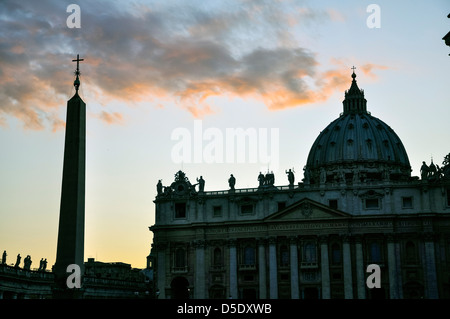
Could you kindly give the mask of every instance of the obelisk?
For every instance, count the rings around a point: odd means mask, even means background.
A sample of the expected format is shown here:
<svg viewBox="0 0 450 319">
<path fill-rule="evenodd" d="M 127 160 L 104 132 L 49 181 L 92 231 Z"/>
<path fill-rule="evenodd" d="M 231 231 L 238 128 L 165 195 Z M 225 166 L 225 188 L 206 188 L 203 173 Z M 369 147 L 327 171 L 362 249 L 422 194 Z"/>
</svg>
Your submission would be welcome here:
<svg viewBox="0 0 450 319">
<path fill-rule="evenodd" d="M 74 264 L 79 266 L 81 271 L 82 276 L 84 272 L 84 238 L 85 216 L 85 177 L 86 131 L 86 105 L 78 93 L 80 82 L 79 62 L 84 60 L 77 55 L 77 59 L 72 61 L 77 62 L 77 67 L 75 73 L 76 77 L 74 84 L 76 90 L 75 94 L 67 103 L 67 110 L 65 134 L 64 156 L 59 223 L 56 261 L 53 269 L 55 277 L 54 298 L 80 298 L 81 289 L 68 288 L 67 283 L 67 277 L 73 273 L 66 270 L 68 266 Z"/>
</svg>

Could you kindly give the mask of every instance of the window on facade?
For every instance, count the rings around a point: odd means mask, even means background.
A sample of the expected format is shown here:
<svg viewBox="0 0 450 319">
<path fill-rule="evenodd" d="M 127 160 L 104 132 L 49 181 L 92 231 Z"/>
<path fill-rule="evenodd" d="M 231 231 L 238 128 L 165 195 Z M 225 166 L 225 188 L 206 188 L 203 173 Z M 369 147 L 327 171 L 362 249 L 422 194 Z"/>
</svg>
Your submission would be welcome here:
<svg viewBox="0 0 450 319">
<path fill-rule="evenodd" d="M 256 260 L 255 259 L 255 248 L 250 246 L 246 246 L 244 249 L 244 264 L 247 265 L 255 265 Z"/>
<path fill-rule="evenodd" d="M 223 264 L 222 261 L 222 252 L 220 248 L 215 248 L 213 254 L 214 262 L 214 266 L 221 266 Z"/>
<path fill-rule="evenodd" d="M 175 218 L 186 218 L 186 203 L 175 203 Z"/>
<path fill-rule="evenodd" d="M 338 200 L 336 199 L 331 199 L 329 200 L 328 201 L 329 207 L 333 209 L 338 209 Z"/>
<path fill-rule="evenodd" d="M 342 262 L 341 249 L 340 245 L 338 243 L 334 243 L 331 250 L 332 254 L 331 258 L 332 264 L 339 264 Z"/>
<path fill-rule="evenodd" d="M 370 261 L 373 263 L 377 263 L 381 262 L 381 248 L 379 243 L 377 242 L 373 242 L 369 244 L 370 254 Z"/>
<path fill-rule="evenodd" d="M 411 197 L 402 197 L 402 208 L 406 209 L 410 208 L 413 208 L 413 198 Z"/>
<path fill-rule="evenodd" d="M 243 204 L 245 205 L 241 205 L 241 214 L 244 215 L 249 215 L 253 214 L 253 205 L 249 204 Z"/>
<path fill-rule="evenodd" d="M 368 209 L 378 209 L 380 208 L 379 203 L 379 199 L 377 198 L 373 199 L 365 199 L 365 208 Z"/>
<path fill-rule="evenodd" d="M 314 243 L 313 242 L 309 242 L 304 245 L 304 248 L 303 261 L 309 263 L 313 263 L 317 262 L 316 248 Z"/>
<path fill-rule="evenodd" d="M 288 248 L 286 245 L 282 245 L 280 248 L 280 265 L 285 267 L 289 266 L 289 253 Z"/>
<path fill-rule="evenodd" d="M 416 261 L 416 246 L 412 241 L 408 241 L 405 245 L 405 251 L 406 263 L 408 264 L 415 263 Z"/>
<path fill-rule="evenodd" d="M 222 215 L 222 206 L 213 206 L 213 217 L 221 217 Z"/>
<path fill-rule="evenodd" d="M 186 257 L 185 250 L 182 248 L 177 248 L 175 252 L 175 267 L 177 268 L 181 268 L 186 266 Z"/>
</svg>

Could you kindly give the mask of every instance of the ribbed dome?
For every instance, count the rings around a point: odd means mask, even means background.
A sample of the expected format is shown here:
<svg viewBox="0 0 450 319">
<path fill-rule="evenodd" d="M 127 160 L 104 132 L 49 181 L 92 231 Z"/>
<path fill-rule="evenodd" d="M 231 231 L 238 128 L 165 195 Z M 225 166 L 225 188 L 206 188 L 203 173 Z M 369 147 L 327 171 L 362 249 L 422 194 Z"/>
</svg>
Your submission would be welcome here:
<svg viewBox="0 0 450 319">
<path fill-rule="evenodd" d="M 312 147 L 308 157 L 307 164 L 311 168 L 325 165 L 345 162 L 366 161 L 390 162 L 392 164 L 396 164 L 406 166 L 410 165 L 406 151 L 401 141 L 397 135 L 389 126 L 379 119 L 368 114 L 345 114 L 340 117 L 328 125 L 319 135 Z"/>
<path fill-rule="evenodd" d="M 358 174 L 356 178 L 362 180 L 399 179 L 410 176 L 411 168 L 406 151 L 399 137 L 389 126 L 379 119 L 371 115 L 366 109 L 366 102 L 363 91 L 359 89 L 356 83 L 356 76 L 353 72 L 351 88 L 345 93 L 344 110 L 341 116 L 332 122 L 319 134 L 310 151 L 305 169 L 309 170 L 308 175 L 312 182 L 319 182 L 321 171 L 325 171 L 327 181 L 333 181 L 353 179 L 353 174 Z"/>
</svg>

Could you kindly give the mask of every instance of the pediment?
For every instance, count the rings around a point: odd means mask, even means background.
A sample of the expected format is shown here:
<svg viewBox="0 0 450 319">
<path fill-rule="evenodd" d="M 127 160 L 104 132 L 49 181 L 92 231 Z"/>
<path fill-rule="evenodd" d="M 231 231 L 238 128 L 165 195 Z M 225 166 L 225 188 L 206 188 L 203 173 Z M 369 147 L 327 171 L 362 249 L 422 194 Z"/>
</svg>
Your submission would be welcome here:
<svg viewBox="0 0 450 319">
<path fill-rule="evenodd" d="M 266 220 L 280 220 L 287 221 L 292 220 L 319 219 L 342 218 L 347 218 L 353 216 L 349 214 L 335 209 L 309 199 L 305 198 L 285 208 L 266 217 Z"/>
</svg>

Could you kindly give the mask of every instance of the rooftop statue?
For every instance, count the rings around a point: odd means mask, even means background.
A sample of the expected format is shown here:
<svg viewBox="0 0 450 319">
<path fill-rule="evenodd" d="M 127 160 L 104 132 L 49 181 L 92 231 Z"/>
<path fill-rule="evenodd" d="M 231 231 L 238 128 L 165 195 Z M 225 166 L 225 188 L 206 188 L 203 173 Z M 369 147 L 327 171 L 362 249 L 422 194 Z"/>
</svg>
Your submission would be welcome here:
<svg viewBox="0 0 450 319">
<path fill-rule="evenodd" d="M 234 190 L 235 188 L 236 179 L 235 178 L 233 175 L 234 174 L 231 174 L 229 179 L 228 181 L 230 189 L 230 190 Z"/>
<path fill-rule="evenodd" d="M 204 192 L 205 181 L 201 175 L 199 179 L 198 177 L 197 180 L 199 187 L 199 192 Z"/>
<path fill-rule="evenodd" d="M 261 171 L 258 176 L 259 186 L 259 187 L 263 187 L 265 182 L 265 178 L 263 173 L 262 175 Z"/>
<path fill-rule="evenodd" d="M 163 189 L 162 180 L 159 180 L 157 184 L 157 194 L 159 195 L 163 194 Z"/>
<path fill-rule="evenodd" d="M 441 168 L 442 174 L 442 178 L 446 180 L 450 180 L 450 152 L 449 154 L 445 156 L 444 160 L 442 163 L 443 167 Z"/>
<path fill-rule="evenodd" d="M 425 161 L 424 160 L 420 170 L 421 174 L 421 178 L 422 180 L 426 180 L 428 178 L 429 168 Z"/>
<path fill-rule="evenodd" d="M 303 169 L 304 171 L 304 176 L 303 181 L 305 184 L 309 184 L 310 182 L 310 177 L 311 179 L 310 172 L 309 168 L 305 166 Z"/>
<path fill-rule="evenodd" d="M 21 259 L 20 252 L 17 256 L 15 266 L 14 267 L 18 268 L 20 264 Z"/>
<path fill-rule="evenodd" d="M 294 184 L 295 178 L 294 173 L 290 168 L 289 171 L 285 171 L 285 172 L 288 176 L 289 186 L 293 186 Z"/>
</svg>

